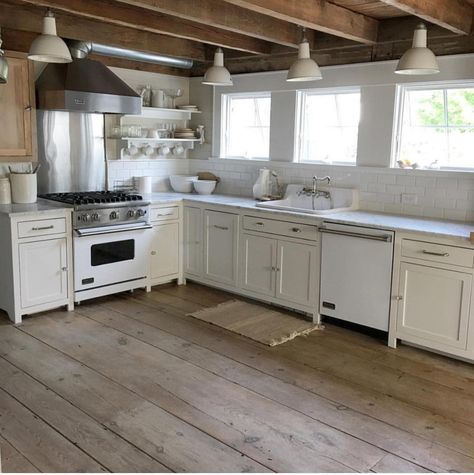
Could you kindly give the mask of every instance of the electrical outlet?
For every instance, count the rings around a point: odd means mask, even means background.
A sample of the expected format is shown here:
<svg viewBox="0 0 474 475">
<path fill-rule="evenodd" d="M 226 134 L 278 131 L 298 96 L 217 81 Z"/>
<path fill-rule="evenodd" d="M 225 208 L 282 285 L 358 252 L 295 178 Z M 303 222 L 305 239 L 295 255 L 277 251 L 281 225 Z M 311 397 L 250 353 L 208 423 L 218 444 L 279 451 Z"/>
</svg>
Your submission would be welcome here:
<svg viewBox="0 0 474 475">
<path fill-rule="evenodd" d="M 403 204 L 412 205 L 416 205 L 418 202 L 418 197 L 416 194 L 410 193 L 402 193 L 401 196 L 401 203 Z"/>
</svg>

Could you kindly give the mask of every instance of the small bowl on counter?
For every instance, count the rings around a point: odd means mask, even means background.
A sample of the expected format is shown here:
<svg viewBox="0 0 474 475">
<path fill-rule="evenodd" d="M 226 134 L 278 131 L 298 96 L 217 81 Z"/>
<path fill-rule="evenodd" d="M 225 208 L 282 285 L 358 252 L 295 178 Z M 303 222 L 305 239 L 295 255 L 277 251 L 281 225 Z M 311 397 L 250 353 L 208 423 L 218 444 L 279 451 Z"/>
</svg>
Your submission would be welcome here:
<svg viewBox="0 0 474 475">
<path fill-rule="evenodd" d="M 187 193 L 191 193 L 193 190 L 193 182 L 199 179 L 197 176 L 173 175 L 169 177 L 172 189 L 176 192 Z"/>
<path fill-rule="evenodd" d="M 215 189 L 217 182 L 218 181 L 210 180 L 199 180 L 197 179 L 193 181 L 194 188 L 197 193 L 200 194 L 204 195 L 208 195 L 212 194 Z"/>
</svg>

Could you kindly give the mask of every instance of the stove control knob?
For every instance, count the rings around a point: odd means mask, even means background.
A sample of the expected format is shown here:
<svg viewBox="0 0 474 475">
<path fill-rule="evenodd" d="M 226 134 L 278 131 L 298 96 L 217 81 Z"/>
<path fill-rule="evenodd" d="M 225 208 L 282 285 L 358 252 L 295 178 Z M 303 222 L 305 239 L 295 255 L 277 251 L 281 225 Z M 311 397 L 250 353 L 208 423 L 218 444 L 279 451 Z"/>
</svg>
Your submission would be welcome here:
<svg viewBox="0 0 474 475">
<path fill-rule="evenodd" d="M 135 217 L 136 213 L 134 210 L 129 210 L 127 214 L 128 216 L 128 217 L 132 218 Z"/>
<path fill-rule="evenodd" d="M 90 220 L 90 215 L 88 214 L 83 214 L 82 217 L 81 216 L 83 222 L 89 222 Z"/>
<path fill-rule="evenodd" d="M 99 221 L 100 219 L 100 217 L 98 213 L 93 213 L 91 217 L 92 221 Z"/>
<path fill-rule="evenodd" d="M 111 220 L 114 220 L 118 218 L 117 212 L 116 211 L 112 211 L 109 216 L 110 221 Z"/>
<path fill-rule="evenodd" d="M 136 212 L 137 217 L 141 217 L 145 216 L 146 212 L 146 210 L 140 209 L 139 208 Z"/>
</svg>

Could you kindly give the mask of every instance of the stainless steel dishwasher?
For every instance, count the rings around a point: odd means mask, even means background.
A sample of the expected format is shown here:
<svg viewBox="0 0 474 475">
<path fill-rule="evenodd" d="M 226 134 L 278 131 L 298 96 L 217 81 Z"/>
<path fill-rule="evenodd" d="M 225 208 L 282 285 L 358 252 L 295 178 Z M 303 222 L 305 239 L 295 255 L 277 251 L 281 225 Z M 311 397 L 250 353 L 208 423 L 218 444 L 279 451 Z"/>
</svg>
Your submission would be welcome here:
<svg viewBox="0 0 474 475">
<path fill-rule="evenodd" d="M 393 254 L 394 233 L 390 231 L 349 225 L 342 225 L 324 222 L 321 228 L 321 273 L 320 314 L 332 317 L 384 331 L 388 331 Z"/>
</svg>

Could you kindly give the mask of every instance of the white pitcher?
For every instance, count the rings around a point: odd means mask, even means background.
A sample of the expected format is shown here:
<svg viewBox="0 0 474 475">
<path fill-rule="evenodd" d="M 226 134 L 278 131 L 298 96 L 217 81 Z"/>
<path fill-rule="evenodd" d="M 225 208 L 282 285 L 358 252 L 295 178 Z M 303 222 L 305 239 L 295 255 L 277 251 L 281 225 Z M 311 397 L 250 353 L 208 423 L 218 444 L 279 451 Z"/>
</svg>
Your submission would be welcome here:
<svg viewBox="0 0 474 475">
<path fill-rule="evenodd" d="M 259 170 L 259 175 L 256 182 L 253 186 L 253 195 L 255 199 L 260 200 L 264 197 L 269 195 L 270 193 L 271 174 L 271 170 L 267 169 L 268 168 L 264 168 Z"/>
</svg>

